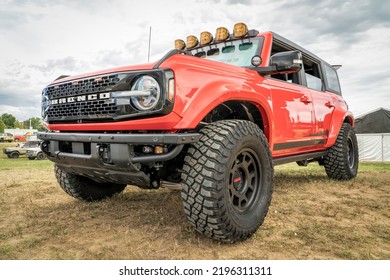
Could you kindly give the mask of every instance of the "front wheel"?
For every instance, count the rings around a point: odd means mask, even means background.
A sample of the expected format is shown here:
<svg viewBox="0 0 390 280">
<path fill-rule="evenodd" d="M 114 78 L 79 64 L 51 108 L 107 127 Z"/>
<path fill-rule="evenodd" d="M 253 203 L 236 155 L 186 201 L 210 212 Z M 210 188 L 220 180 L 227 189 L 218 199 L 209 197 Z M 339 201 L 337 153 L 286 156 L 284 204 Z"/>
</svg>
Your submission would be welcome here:
<svg viewBox="0 0 390 280">
<path fill-rule="evenodd" d="M 198 231 L 207 236 L 219 240 L 229 242 L 237 242 L 247 239 L 259 228 L 266 216 L 271 200 L 273 188 L 273 163 L 267 140 L 263 133 L 257 125 L 248 121 L 236 120 L 227 120 L 210 124 L 201 130 L 202 136 L 199 141 L 191 146 L 188 151 L 183 168 L 182 179 L 182 196 L 185 212 L 189 221 Z"/>
<path fill-rule="evenodd" d="M 55 166 L 55 172 L 56 178 L 62 189 L 68 194 L 73 197 L 81 200 L 90 201 L 96 201 L 113 196 L 113 195 L 121 192 L 125 189 L 126 185 L 125 184 L 105 183 L 100 183 L 92 180 L 92 179 L 82 176 L 69 173 Z"/>
<path fill-rule="evenodd" d="M 324 166 L 327 174 L 329 178 L 340 180 L 348 180 L 353 178 L 357 176 L 359 159 L 358 151 L 358 147 L 356 135 L 351 125 L 347 123 L 344 123 L 341 128 L 337 139 L 334 145 L 329 149 L 327 154 L 324 158 Z"/>
<path fill-rule="evenodd" d="M 20 156 L 19 152 L 15 151 L 13 152 L 11 152 L 9 156 L 9 158 L 19 158 L 19 154 Z"/>
</svg>

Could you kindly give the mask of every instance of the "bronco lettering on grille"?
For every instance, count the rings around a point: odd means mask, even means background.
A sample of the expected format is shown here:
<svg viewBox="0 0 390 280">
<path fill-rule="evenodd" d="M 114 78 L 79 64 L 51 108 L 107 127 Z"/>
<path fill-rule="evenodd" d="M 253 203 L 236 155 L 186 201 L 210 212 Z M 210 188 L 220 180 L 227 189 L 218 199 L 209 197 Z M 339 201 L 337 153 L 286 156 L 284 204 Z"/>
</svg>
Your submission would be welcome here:
<svg viewBox="0 0 390 280">
<path fill-rule="evenodd" d="M 109 99 L 111 96 L 112 95 L 108 92 L 105 93 L 95 94 L 84 95 L 71 97 L 55 99 L 49 101 L 50 105 L 63 104 L 78 102 L 95 100 L 100 99 Z"/>
</svg>

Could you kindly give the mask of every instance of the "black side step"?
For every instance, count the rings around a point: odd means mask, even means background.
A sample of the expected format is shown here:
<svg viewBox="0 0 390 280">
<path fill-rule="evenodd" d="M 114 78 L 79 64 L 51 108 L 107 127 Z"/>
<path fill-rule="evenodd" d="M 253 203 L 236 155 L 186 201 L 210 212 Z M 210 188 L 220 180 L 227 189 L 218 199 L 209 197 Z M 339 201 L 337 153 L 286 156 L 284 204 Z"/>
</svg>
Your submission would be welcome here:
<svg viewBox="0 0 390 280">
<path fill-rule="evenodd" d="M 287 163 L 301 161 L 311 159 L 320 158 L 326 155 L 327 153 L 327 151 L 323 151 L 319 152 L 315 152 L 303 154 L 295 155 L 286 157 L 276 158 L 274 160 L 274 165 L 279 165 Z"/>
</svg>

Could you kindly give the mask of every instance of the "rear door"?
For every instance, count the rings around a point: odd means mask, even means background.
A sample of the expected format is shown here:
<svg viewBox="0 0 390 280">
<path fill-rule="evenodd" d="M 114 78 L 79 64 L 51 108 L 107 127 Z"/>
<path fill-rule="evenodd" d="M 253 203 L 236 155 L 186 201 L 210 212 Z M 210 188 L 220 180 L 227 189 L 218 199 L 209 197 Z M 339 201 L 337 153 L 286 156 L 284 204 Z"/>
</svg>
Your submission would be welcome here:
<svg viewBox="0 0 390 280">
<path fill-rule="evenodd" d="M 308 89 L 311 93 L 313 103 L 315 123 L 315 133 L 311 136 L 319 141 L 320 143 L 325 144 L 327 140 L 329 133 L 329 129 L 331 124 L 331 120 L 334 107 L 333 101 L 330 93 L 326 91 L 325 78 L 320 62 L 306 55 L 303 56 L 304 70 L 304 78 L 306 81 L 306 85 Z"/>
</svg>

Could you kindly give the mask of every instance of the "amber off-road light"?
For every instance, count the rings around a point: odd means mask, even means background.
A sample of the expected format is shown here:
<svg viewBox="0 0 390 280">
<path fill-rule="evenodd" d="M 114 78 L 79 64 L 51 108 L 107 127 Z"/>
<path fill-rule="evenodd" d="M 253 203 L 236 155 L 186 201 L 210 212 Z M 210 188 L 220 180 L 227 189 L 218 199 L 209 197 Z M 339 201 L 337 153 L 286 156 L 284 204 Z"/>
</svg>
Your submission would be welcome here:
<svg viewBox="0 0 390 280">
<path fill-rule="evenodd" d="M 196 36 L 191 35 L 187 37 L 187 41 L 186 46 L 187 44 L 187 49 L 191 49 L 197 46 L 198 44 L 198 40 Z"/>
<path fill-rule="evenodd" d="M 234 37 L 243 37 L 248 33 L 248 29 L 246 24 L 242 23 L 236 23 L 234 26 L 234 28 L 233 33 Z"/>
<path fill-rule="evenodd" d="M 218 42 L 224 41 L 228 39 L 229 37 L 229 32 L 227 28 L 223 27 L 220 27 L 216 29 L 215 41 L 216 40 Z"/>
<path fill-rule="evenodd" d="M 155 146 L 154 149 L 154 153 L 157 154 L 163 154 L 164 152 L 164 147 L 160 146 Z"/>
<path fill-rule="evenodd" d="M 186 45 L 184 41 L 185 40 L 177 39 L 174 44 L 175 44 L 175 49 L 180 50 L 181 50 L 185 49 Z"/>
<path fill-rule="evenodd" d="M 207 31 L 203 31 L 205 32 L 201 32 L 200 37 L 200 45 L 203 46 L 209 44 L 213 41 L 213 37 L 211 33 Z"/>
<path fill-rule="evenodd" d="M 210 32 L 206 31 L 200 33 L 200 41 L 195 35 L 189 35 L 186 40 L 186 42 L 180 39 L 175 40 L 175 49 L 182 50 L 186 49 L 189 50 L 201 46 L 201 47 L 209 44 L 222 42 L 230 39 L 241 38 L 247 36 L 253 37 L 257 35 L 258 31 L 256 33 L 249 31 L 247 25 L 241 22 L 242 23 L 236 23 L 234 26 L 232 35 L 230 34 L 228 29 L 224 27 L 220 27 L 216 29 L 215 40 L 213 36 Z"/>
</svg>

